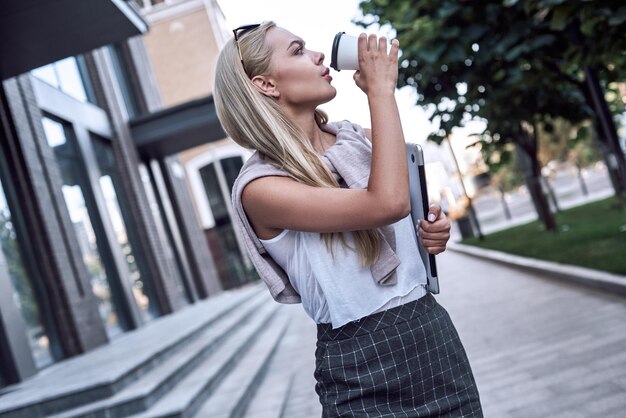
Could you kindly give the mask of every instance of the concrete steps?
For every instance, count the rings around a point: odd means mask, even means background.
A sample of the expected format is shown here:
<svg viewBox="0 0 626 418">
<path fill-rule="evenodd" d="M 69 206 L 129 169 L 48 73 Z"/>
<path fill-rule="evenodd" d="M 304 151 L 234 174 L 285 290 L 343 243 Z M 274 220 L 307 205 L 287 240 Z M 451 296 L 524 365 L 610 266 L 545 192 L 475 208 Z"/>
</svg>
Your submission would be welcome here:
<svg viewBox="0 0 626 418">
<path fill-rule="evenodd" d="M 156 368 L 150 370 L 130 385 L 111 397 L 74 409 L 50 416 L 50 418 L 75 418 L 88 416 L 93 418 L 122 417 L 144 411 L 159 400 L 171 388 L 183 379 L 208 357 L 236 331 L 237 327 L 244 323 L 268 301 L 265 295 L 258 295 L 225 318 L 209 327 L 199 332 L 195 339 L 177 352 L 175 356 L 171 356 Z"/>
<path fill-rule="evenodd" d="M 295 329 L 299 323 L 297 320 L 293 320 L 290 324 L 285 336 L 281 342 L 272 361 L 268 363 L 269 375 L 265 376 L 255 392 L 245 413 L 239 415 L 240 417 L 249 418 L 280 418 L 284 417 L 285 408 L 293 387 L 294 378 L 297 367 L 291 360 L 294 352 L 298 352 L 298 348 L 295 345 L 302 342 L 297 338 L 297 330 Z"/>
<path fill-rule="evenodd" d="M 232 381 L 229 377 L 234 373 L 238 376 L 248 373 L 254 374 L 248 368 L 251 362 L 255 364 L 264 363 L 268 358 L 257 358 L 257 352 L 269 356 L 265 351 L 266 347 L 277 344 L 285 326 L 285 317 L 279 318 L 280 305 L 272 302 L 266 304 L 248 321 L 246 325 L 239 328 L 223 345 L 213 352 L 211 356 L 199 365 L 154 405 L 145 412 L 130 416 L 134 418 L 189 418 L 194 416 L 200 409 L 205 410 L 204 404 L 208 402 L 220 412 L 224 407 L 233 407 L 232 402 L 223 397 L 224 390 L 220 388 L 224 382 L 228 382 L 228 388 L 232 387 Z M 216 393 L 220 394 L 219 402 L 215 403 L 211 398 Z M 213 414 L 203 415 L 212 418 Z M 251 356 L 247 355 L 252 350 Z"/>
<path fill-rule="evenodd" d="M 194 416 L 198 418 L 208 417 L 217 418 L 239 418 L 243 416 L 251 400 L 260 384 L 263 380 L 267 371 L 269 362 L 273 356 L 287 328 L 290 318 L 284 314 L 275 319 L 270 329 L 264 331 L 263 337 L 259 339 L 251 350 L 254 355 L 249 355 L 242 359 L 233 371 L 223 380 L 215 391 Z"/>
<path fill-rule="evenodd" d="M 288 322 L 287 316 L 281 313 L 281 305 L 274 302 L 263 285 L 259 283 L 218 295 L 173 314 L 156 320 L 142 328 L 124 335 L 105 346 L 80 356 L 56 364 L 44 370 L 33 378 L 13 387 L 0 398 L 0 418 L 35 418 L 114 417 L 137 416 L 146 417 L 169 416 L 191 417 L 199 410 L 209 408 L 241 410 L 245 407 L 281 339 Z M 237 402 L 234 396 L 228 397 L 228 405 L 213 401 L 204 405 L 212 393 L 225 393 L 237 386 Z M 229 378 L 231 371 L 237 376 Z M 233 382 L 244 382 L 236 386 Z"/>
</svg>

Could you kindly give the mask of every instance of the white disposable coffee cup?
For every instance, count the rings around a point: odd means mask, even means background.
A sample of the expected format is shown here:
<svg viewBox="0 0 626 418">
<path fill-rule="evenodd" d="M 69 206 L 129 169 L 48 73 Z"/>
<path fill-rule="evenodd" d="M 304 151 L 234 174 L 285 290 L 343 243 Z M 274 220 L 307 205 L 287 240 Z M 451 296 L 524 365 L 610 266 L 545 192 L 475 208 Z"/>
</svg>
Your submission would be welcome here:
<svg viewBox="0 0 626 418">
<path fill-rule="evenodd" d="M 350 35 L 346 35 L 345 32 L 340 32 L 336 34 L 333 43 L 331 57 L 331 66 L 335 71 L 346 70 L 356 70 L 359 68 L 358 63 L 358 38 Z"/>
<path fill-rule="evenodd" d="M 345 32 L 338 32 L 335 37 L 333 43 L 331 55 L 331 66 L 335 71 L 346 70 L 359 70 L 358 59 L 358 38 L 350 35 L 346 35 Z M 391 48 L 391 44 L 387 44 L 387 52 L 389 53 Z"/>
</svg>

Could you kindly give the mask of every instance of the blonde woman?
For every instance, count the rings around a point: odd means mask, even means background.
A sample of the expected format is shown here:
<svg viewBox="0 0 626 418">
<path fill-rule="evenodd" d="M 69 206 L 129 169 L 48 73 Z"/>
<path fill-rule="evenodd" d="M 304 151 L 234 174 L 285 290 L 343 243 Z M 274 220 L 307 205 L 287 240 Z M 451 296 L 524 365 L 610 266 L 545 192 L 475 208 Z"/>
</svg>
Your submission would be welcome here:
<svg viewBox="0 0 626 418">
<path fill-rule="evenodd" d="M 447 313 L 425 289 L 426 277 L 414 236 L 417 232 L 423 245 L 433 254 L 443 251 L 449 238 L 450 223 L 437 205 L 431 208 L 428 219 L 415 226 L 411 223 L 405 143 L 394 95 L 397 80 L 398 43 L 395 39 L 388 53 L 385 38 L 362 34 L 358 40 L 360 70 L 354 73 L 355 84 L 366 94 L 371 114 L 371 131 L 346 121 L 331 123 L 317 107 L 337 95 L 322 53 L 308 50 L 303 39 L 270 22 L 236 28 L 234 39 L 226 44 L 218 59 L 214 95 L 219 118 L 227 134 L 241 146 L 257 151 L 244 165 L 233 188 L 235 218 L 253 262 L 276 302 L 299 303 L 317 324 L 315 386 L 325 417 L 351 416 L 372 417 L 482 416 L 478 392 L 463 346 Z"/>
</svg>

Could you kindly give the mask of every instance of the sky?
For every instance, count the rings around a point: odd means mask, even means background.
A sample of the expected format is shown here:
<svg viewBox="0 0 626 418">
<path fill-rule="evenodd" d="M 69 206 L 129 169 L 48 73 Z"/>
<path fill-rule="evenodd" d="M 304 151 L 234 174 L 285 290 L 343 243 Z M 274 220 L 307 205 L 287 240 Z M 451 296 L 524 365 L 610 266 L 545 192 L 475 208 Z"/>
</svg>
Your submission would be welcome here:
<svg viewBox="0 0 626 418">
<path fill-rule="evenodd" d="M 353 19 L 361 16 L 357 0 L 326 0 L 304 1 L 270 0 L 217 0 L 226 18 L 228 28 L 235 28 L 241 25 L 271 20 L 305 40 L 307 48 L 325 53 L 324 65 L 330 67 L 330 56 L 333 39 L 337 32 L 342 31 L 355 36 L 362 32 L 390 35 L 388 31 L 370 29 L 366 30 L 351 23 Z M 319 107 L 328 113 L 331 121 L 347 119 L 364 127 L 371 127 L 366 96 L 355 84 L 352 78 L 354 72 L 345 70 L 340 72 L 331 69 L 332 84 L 337 90 L 337 96 L 330 102 Z M 413 88 L 405 88 L 396 93 L 406 142 L 423 143 L 432 129 L 427 117 L 421 107 L 415 105 L 417 94 Z"/>
</svg>

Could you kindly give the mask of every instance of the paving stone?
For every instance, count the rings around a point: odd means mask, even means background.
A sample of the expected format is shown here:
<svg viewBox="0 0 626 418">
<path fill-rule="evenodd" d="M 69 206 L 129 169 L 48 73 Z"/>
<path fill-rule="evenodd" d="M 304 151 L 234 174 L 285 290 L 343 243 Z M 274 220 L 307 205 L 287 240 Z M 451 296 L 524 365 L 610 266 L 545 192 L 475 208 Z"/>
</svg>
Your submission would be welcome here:
<svg viewBox="0 0 626 418">
<path fill-rule="evenodd" d="M 551 418 L 589 418 L 589 415 L 587 413 L 576 410 L 570 409 L 568 410 L 562 411 L 558 413 L 551 415 Z M 602 417 L 605 418 L 610 418 L 608 417 Z"/>
<path fill-rule="evenodd" d="M 456 253 L 447 252 L 437 257 L 440 275 L 441 293 L 435 297 L 449 312 L 461 337 L 474 371 L 486 417 L 503 418 L 518 417 L 535 408 L 551 412 L 547 414 L 528 414 L 524 417 L 576 418 L 609 417 L 622 407 L 620 395 L 626 403 L 626 377 L 620 373 L 626 359 L 626 298 L 528 273 Z M 296 369 L 284 416 L 290 418 L 320 417 L 321 409 L 314 387 L 315 326 L 298 305 L 300 312 L 292 325 L 297 329 L 297 341 L 286 361 L 294 361 L 292 368 Z"/>
<path fill-rule="evenodd" d="M 533 403 L 534 404 L 514 410 L 510 413 L 515 418 L 538 417 L 547 417 L 568 411 L 582 411 L 588 403 L 590 401 L 609 396 L 614 396 L 620 392 L 618 387 L 609 383 L 605 383 L 587 389 L 560 395 L 553 398 Z"/>
<path fill-rule="evenodd" d="M 593 387 L 604 382 L 612 382 L 618 379 L 626 377 L 626 368 L 622 367 L 610 367 L 608 368 L 598 369 L 584 374 L 577 379 L 573 379 L 553 385 L 555 391 L 562 393 L 572 392 Z M 626 392 L 622 395 L 626 400 Z"/>
<path fill-rule="evenodd" d="M 600 413 L 603 417 L 613 416 L 618 416 L 612 414 L 620 414 L 620 418 L 626 415 L 626 391 L 619 391 L 618 393 L 595 400 L 590 401 L 585 404 L 584 409 L 589 415 L 593 414 L 598 417 Z"/>
<path fill-rule="evenodd" d="M 436 298 L 451 314 L 472 363 L 486 416 L 500 417 L 502 413 L 543 401 L 550 403 L 568 395 L 567 391 L 560 394 L 553 392 L 558 387 L 575 381 L 576 376 L 592 376 L 595 384 L 611 383 L 620 388 L 626 399 L 626 379 L 607 375 L 604 381 L 592 372 L 610 367 L 619 367 L 626 348 L 626 320 L 626 300 L 621 297 L 581 287 L 563 284 L 485 261 L 457 254 L 449 253 L 438 257 L 442 293 Z M 530 381 L 543 386 L 549 383 L 548 393 L 552 393 L 552 398 L 542 397 L 542 389 L 532 390 L 533 383 L 524 384 L 520 376 L 510 377 L 533 371 Z M 604 408 L 597 414 L 593 413 L 594 403 L 589 403 L 590 410 L 574 411 L 569 416 L 604 417 Z M 498 380 L 505 382 L 507 378 L 511 379 L 510 399 L 501 398 L 506 392 L 498 387 Z M 541 356 L 555 360 L 551 362 L 534 359 Z M 508 369 L 502 358 L 511 358 Z M 475 321 L 482 322 L 484 327 L 476 327 Z M 470 338 L 465 338 L 468 332 L 474 333 Z M 583 383 L 572 384 L 574 389 Z M 532 417 L 543 415 L 526 415 Z"/>
</svg>

